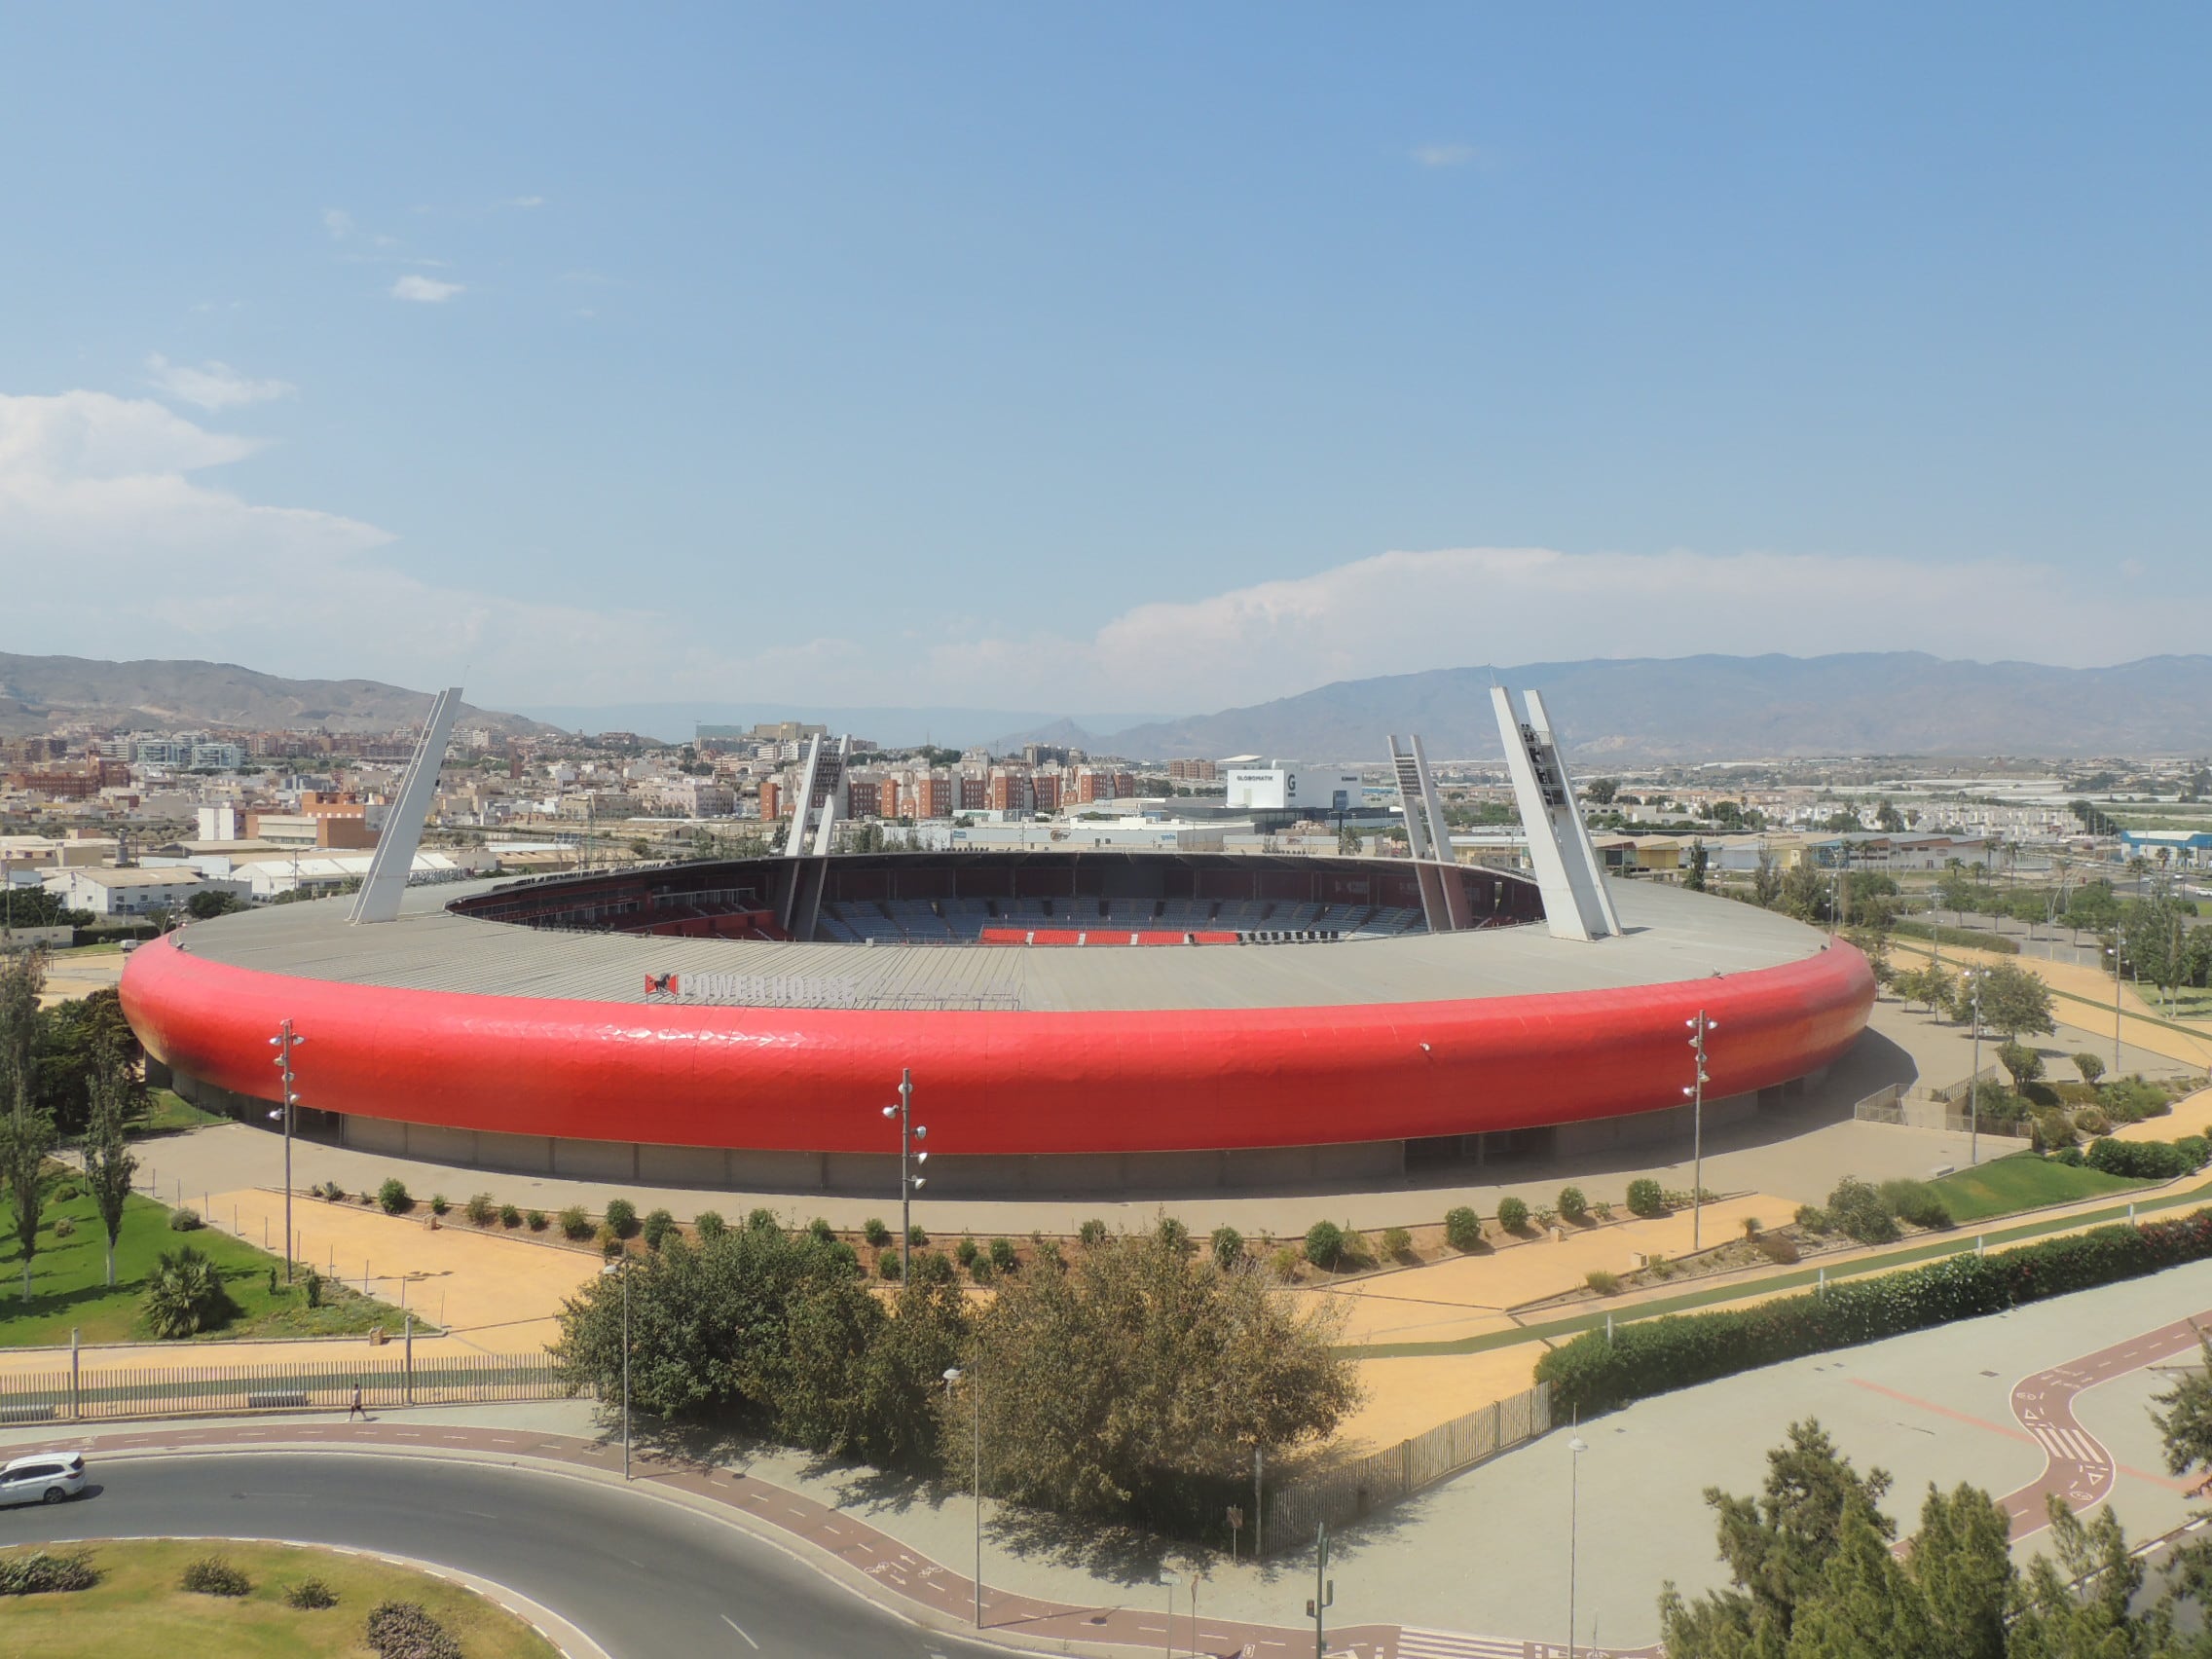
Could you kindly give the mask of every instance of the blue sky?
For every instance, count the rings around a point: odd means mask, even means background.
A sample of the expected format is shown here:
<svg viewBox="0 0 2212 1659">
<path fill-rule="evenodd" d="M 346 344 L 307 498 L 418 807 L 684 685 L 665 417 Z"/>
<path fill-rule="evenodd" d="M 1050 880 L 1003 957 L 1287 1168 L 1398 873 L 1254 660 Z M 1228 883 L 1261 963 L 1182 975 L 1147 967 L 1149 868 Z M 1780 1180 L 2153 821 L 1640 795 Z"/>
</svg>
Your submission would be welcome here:
<svg viewBox="0 0 2212 1659">
<path fill-rule="evenodd" d="M 97 655 L 209 655 L 288 673 L 466 682 L 487 703 L 822 701 L 1187 713 L 1397 669 L 1599 655 L 1886 647 L 2092 663 L 2194 647 L 2206 583 L 2208 128 L 2201 84 L 2212 16 L 2194 7 L 1923 9 L 1335 7 L 235 8 L 162 5 L 0 11 L 0 648 Z"/>
</svg>

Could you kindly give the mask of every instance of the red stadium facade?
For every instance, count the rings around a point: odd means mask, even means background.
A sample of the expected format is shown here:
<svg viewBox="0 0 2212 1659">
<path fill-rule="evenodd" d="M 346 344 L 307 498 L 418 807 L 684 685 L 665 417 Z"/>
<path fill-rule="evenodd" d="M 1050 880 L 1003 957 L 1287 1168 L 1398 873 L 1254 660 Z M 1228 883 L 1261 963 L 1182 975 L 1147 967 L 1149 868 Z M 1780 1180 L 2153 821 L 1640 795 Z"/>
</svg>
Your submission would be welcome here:
<svg viewBox="0 0 2212 1659">
<path fill-rule="evenodd" d="M 285 1019 L 310 1040 L 297 1060 L 301 1096 L 365 1148 L 552 1173 L 759 1187 L 871 1188 L 894 1146 L 880 1112 L 904 1069 L 914 1074 L 916 1120 L 929 1124 L 933 1190 L 1232 1184 L 1388 1174 L 1424 1156 L 1507 1146 L 1525 1130 L 1677 1118 L 1690 1064 L 1683 1022 L 1703 1009 L 1715 1023 L 1707 1099 L 1750 1108 L 1835 1062 L 1862 1034 L 1875 986 L 1859 951 L 1733 903 L 1618 884 L 1631 918 L 1643 892 L 1656 909 L 1637 940 L 1563 944 L 1533 926 L 1401 939 L 1308 933 L 1329 943 L 1072 951 L 1012 945 L 976 950 L 701 939 L 688 912 L 582 936 L 542 927 L 553 883 L 533 887 L 535 928 L 466 913 L 515 903 L 512 887 L 448 906 L 418 891 L 398 923 L 348 930 L 303 905 L 203 924 L 135 952 L 122 983 L 125 1011 L 149 1051 L 194 1096 L 241 1109 L 276 1092 L 268 1037 Z M 724 969 L 773 976 L 788 955 L 819 986 L 881 1006 L 719 1006 L 640 990 L 679 948 L 693 981 Z M 1201 870 L 1184 896 L 1093 897 L 1079 876 L 1050 920 L 1191 905 L 1221 911 Z M 987 967 L 1015 989 L 912 1007 L 874 987 Z M 1032 900 L 977 901 L 871 901 L 870 920 L 903 903 L 940 921 L 980 903 L 1003 935 Z M 726 912 L 760 918 L 773 908 L 717 866 Z M 1309 882 L 1352 866 L 1381 861 L 1297 861 Z M 467 961 L 503 944 L 525 953 L 472 973 Z M 1528 920 L 1525 894 L 1492 902 L 1503 921 Z M 1257 879 L 1259 860 L 1234 860 L 1226 882 Z M 1318 978 L 1343 990 L 1328 1001 L 1301 989 Z M 605 995 L 576 994 L 602 967 Z M 350 966 L 346 950 L 391 955 Z"/>
</svg>

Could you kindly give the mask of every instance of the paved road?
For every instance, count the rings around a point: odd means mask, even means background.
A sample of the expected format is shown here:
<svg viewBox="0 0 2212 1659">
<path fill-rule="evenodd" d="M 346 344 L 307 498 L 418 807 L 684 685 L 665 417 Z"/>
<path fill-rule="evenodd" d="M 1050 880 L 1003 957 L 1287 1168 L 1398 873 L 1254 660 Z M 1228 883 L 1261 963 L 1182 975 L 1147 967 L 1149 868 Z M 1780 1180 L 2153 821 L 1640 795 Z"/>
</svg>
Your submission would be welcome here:
<svg viewBox="0 0 2212 1659">
<path fill-rule="evenodd" d="M 528 1470 L 360 1454 L 235 1454 L 116 1460 L 94 1465 L 96 1492 L 72 1504 L 0 1512 L 0 1543 L 146 1534 L 260 1537 L 354 1546 L 434 1561 L 495 1580 L 555 1610 L 598 1641 L 614 1659 L 697 1659 L 709 1655 L 764 1655 L 768 1659 L 1002 1659 L 1006 1651 L 913 1629 L 720 1521 L 592 1482 Z"/>
</svg>

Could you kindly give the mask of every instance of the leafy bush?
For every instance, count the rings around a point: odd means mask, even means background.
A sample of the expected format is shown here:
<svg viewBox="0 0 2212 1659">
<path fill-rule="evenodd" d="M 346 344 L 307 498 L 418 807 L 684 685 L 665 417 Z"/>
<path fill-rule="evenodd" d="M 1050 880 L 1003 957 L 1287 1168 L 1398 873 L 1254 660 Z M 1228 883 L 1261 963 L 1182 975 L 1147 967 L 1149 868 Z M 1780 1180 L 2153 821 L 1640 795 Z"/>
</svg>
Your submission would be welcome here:
<svg viewBox="0 0 2212 1659">
<path fill-rule="evenodd" d="M 1499 1228 L 1506 1233 L 1519 1233 L 1527 1227 L 1529 1220 L 1529 1210 L 1527 1204 L 1518 1198 L 1509 1196 L 1499 1199 L 1496 1217 Z"/>
<path fill-rule="evenodd" d="M 963 1236 L 954 1248 L 954 1254 L 963 1270 L 972 1267 L 978 1254 L 978 1247 L 972 1236 Z"/>
<path fill-rule="evenodd" d="M 1268 1265 L 1274 1277 L 1287 1284 L 1296 1278 L 1300 1258 L 1298 1252 L 1287 1246 L 1275 1249 L 1269 1258 Z"/>
<path fill-rule="evenodd" d="M 1742 1221 L 1744 1235 L 1748 1241 L 1755 1241 L 1763 1231 L 1763 1226 L 1758 1217 L 1747 1216 Z"/>
<path fill-rule="evenodd" d="M 1232 1226 L 1225 1225 L 1214 1230 L 1210 1235 L 1209 1242 L 1212 1258 L 1217 1267 L 1223 1271 L 1228 1271 L 1244 1259 L 1244 1239 L 1240 1233 Z"/>
<path fill-rule="evenodd" d="M 1871 1244 L 1895 1241 L 1900 1235 L 1895 1219 L 1878 1192 L 1868 1184 L 1851 1176 L 1845 1176 L 1830 1194 L 1825 1209 L 1832 1225 L 1858 1243 Z"/>
<path fill-rule="evenodd" d="M 1601 1223 L 1610 1223 L 1613 1218 L 1612 1208 L 1608 1200 L 1600 1200 L 1591 1205 L 1591 1216 Z"/>
<path fill-rule="evenodd" d="M 1678 1270 L 1664 1254 L 1652 1252 L 1645 1259 L 1645 1270 L 1655 1277 L 1664 1280 L 1672 1277 Z"/>
<path fill-rule="evenodd" d="M 1304 1252 L 1308 1261 L 1326 1271 L 1333 1271 L 1344 1261 L 1346 1243 L 1344 1231 L 1335 1222 L 1320 1220 L 1310 1226 L 1304 1239 Z"/>
<path fill-rule="evenodd" d="M 763 1232 L 782 1232 L 781 1221 L 772 1209 L 759 1205 L 749 1212 L 746 1225 L 749 1230 Z"/>
<path fill-rule="evenodd" d="M 609 1259 L 626 1253 L 623 1239 L 612 1226 L 603 1223 L 596 1231 L 596 1241 L 604 1258 Z"/>
<path fill-rule="evenodd" d="M 74 1235 L 76 1225 L 74 1219 L 65 1214 L 55 1218 L 52 1228 L 53 1236 L 58 1239 L 65 1239 Z"/>
<path fill-rule="evenodd" d="M 1589 1217 L 1589 1205 L 1583 1191 L 1573 1185 L 1562 1189 L 1557 1198 L 1557 1214 L 1569 1223 L 1580 1224 Z"/>
<path fill-rule="evenodd" d="M 1648 1177 L 1640 1177 L 1629 1182 L 1626 1197 L 1627 1205 L 1632 1214 L 1645 1218 L 1655 1217 L 1664 1213 L 1666 1204 L 1659 1181 Z"/>
<path fill-rule="evenodd" d="M 429 1200 L 429 1205 L 432 1215 L 442 1217 L 449 1212 L 451 1207 L 450 1202 L 443 1194 L 434 1194 Z"/>
<path fill-rule="evenodd" d="M 2095 1052 L 2083 1051 L 2070 1056 L 2083 1084 L 2093 1087 L 2106 1069 L 2104 1062 Z"/>
<path fill-rule="evenodd" d="M 1603 1333 L 1586 1333 L 1540 1358 L 1535 1377 L 1553 1385 L 1553 1410 L 1588 1413 L 1807 1354 L 1828 1351 L 2138 1276 L 2184 1263 L 2212 1258 L 2212 1207 L 2171 1220 L 2114 1225 L 1982 1255 L 1964 1250 L 1919 1268 L 1829 1284 L 1825 1291 L 1781 1298 L 1749 1309 L 1661 1317 L 1623 1325 L 1609 1345 Z"/>
<path fill-rule="evenodd" d="M 169 1231 L 181 1233 L 202 1230 L 205 1224 L 199 1212 L 191 1208 L 179 1206 L 171 1211 L 168 1218 Z"/>
<path fill-rule="evenodd" d="M 369 1613 L 364 1633 L 366 1643 L 380 1659 L 463 1659 L 460 1644 L 431 1614 L 416 1603 L 386 1602 Z"/>
<path fill-rule="evenodd" d="M 2100 1089 L 2107 1114 L 2117 1123 L 2134 1123 L 2152 1117 L 2170 1115 L 2171 1102 L 2163 1088 L 2143 1079 L 2140 1075 L 2131 1075 L 2107 1084 Z"/>
<path fill-rule="evenodd" d="M 591 1237 L 596 1230 L 583 1206 L 579 1204 L 566 1207 L 559 1214 L 559 1225 L 564 1236 L 572 1241 L 579 1241 Z"/>
<path fill-rule="evenodd" d="M 1782 1235 L 1769 1234 L 1760 1235 L 1752 1240 L 1754 1246 L 1772 1262 L 1783 1265 L 1796 1264 L 1800 1259 L 1800 1251 L 1794 1242 Z"/>
<path fill-rule="evenodd" d="M 2191 1160 L 2193 1168 L 2199 1168 L 2212 1159 L 2212 1140 L 2202 1135 L 2186 1135 L 2175 1139 L 2174 1146 Z"/>
<path fill-rule="evenodd" d="M 608 1200 L 604 1216 L 605 1225 L 613 1231 L 616 1236 L 625 1240 L 637 1235 L 641 1225 L 635 1204 L 627 1198 L 617 1197 Z"/>
<path fill-rule="evenodd" d="M 1097 1218 L 1084 1220 L 1079 1229 L 1079 1239 L 1086 1248 L 1095 1248 L 1103 1244 L 1110 1235 L 1111 1231 L 1104 1220 Z"/>
<path fill-rule="evenodd" d="M 1002 1273 L 1014 1272 L 1018 1264 L 1017 1252 L 1012 1241 L 1004 1237 L 993 1237 L 988 1246 L 988 1256 L 994 1268 Z"/>
<path fill-rule="evenodd" d="M 825 1218 L 818 1216 L 809 1221 L 807 1232 L 816 1241 L 827 1243 L 834 1238 L 834 1230 L 830 1222 Z"/>
<path fill-rule="evenodd" d="M 1605 1270 L 1593 1270 L 1586 1276 L 1587 1285 L 1593 1291 L 1601 1295 L 1609 1296 L 1617 1293 L 1620 1287 L 1619 1275 Z"/>
<path fill-rule="evenodd" d="M 1953 1220 L 1941 1196 L 1926 1182 L 1912 1179 L 1893 1179 L 1884 1182 L 1879 1191 L 1882 1201 L 1897 1218 L 1917 1227 L 1928 1229 L 1945 1229 L 1953 1226 Z"/>
<path fill-rule="evenodd" d="M 677 1232 L 676 1219 L 668 1209 L 657 1207 L 645 1217 L 642 1226 L 643 1236 L 648 1249 L 658 1251 L 670 1236 Z"/>
<path fill-rule="evenodd" d="M 548 1217 L 540 1210 L 534 1208 L 525 1212 L 525 1225 L 534 1233 L 544 1231 L 548 1225 Z"/>
<path fill-rule="evenodd" d="M 79 1591 L 94 1587 L 101 1577 L 90 1549 L 82 1548 L 64 1551 L 39 1550 L 27 1555 L 0 1557 L 0 1596 L 41 1594 Z"/>
<path fill-rule="evenodd" d="M 986 1254 L 978 1254 L 969 1265 L 969 1271 L 975 1282 L 978 1285 L 990 1285 L 997 1274 L 991 1258 Z"/>
<path fill-rule="evenodd" d="M 322 1276 L 311 1267 L 306 1271 L 303 1281 L 307 1308 L 313 1309 L 319 1309 L 322 1304 Z"/>
<path fill-rule="evenodd" d="M 726 1221 L 719 1212 L 712 1210 L 703 1210 L 696 1213 L 693 1226 L 698 1238 L 703 1243 L 722 1236 L 728 1231 Z M 886 1231 L 883 1240 L 870 1236 L 869 1242 L 880 1244 L 889 1238 Z"/>
<path fill-rule="evenodd" d="M 879 1249 L 891 1242 L 892 1235 L 887 1225 L 878 1217 L 869 1217 L 863 1223 L 863 1235 L 868 1244 Z M 705 1232 L 702 1225 L 702 1236 Z"/>
<path fill-rule="evenodd" d="M 1392 1227 L 1384 1231 L 1382 1245 L 1382 1256 L 1390 1260 L 1402 1260 L 1412 1253 L 1413 1241 L 1410 1231 L 1402 1227 Z"/>
<path fill-rule="evenodd" d="M 338 1598 L 326 1582 L 317 1577 L 311 1576 L 285 1589 L 282 1596 L 286 1605 L 298 1610 L 314 1610 L 323 1609 L 336 1605 Z"/>
<path fill-rule="evenodd" d="M 929 1235 L 925 1228 L 919 1224 L 911 1224 L 907 1229 L 906 1240 L 909 1247 L 918 1248 L 929 1244 Z"/>
<path fill-rule="evenodd" d="M 189 1244 L 161 1254 L 141 1299 L 141 1312 L 149 1329 L 160 1340 L 177 1340 L 220 1327 L 238 1310 L 212 1262 Z"/>
<path fill-rule="evenodd" d="M 1824 1235 L 1834 1230 L 1833 1220 L 1826 1211 L 1818 1206 L 1801 1203 L 1794 1215 L 1794 1225 L 1817 1235 Z"/>
<path fill-rule="evenodd" d="M 413 1201 L 404 1183 L 398 1177 L 388 1177 L 381 1183 L 377 1193 L 378 1205 L 387 1214 L 394 1215 L 405 1213 L 413 1207 Z"/>
<path fill-rule="evenodd" d="M 2101 1107 L 2092 1105 L 2077 1109 L 2073 1119 L 2073 1126 L 2079 1133 L 2091 1136 L 2100 1136 L 2108 1134 L 2113 1126 L 2112 1121 Z"/>
<path fill-rule="evenodd" d="M 481 1228 L 489 1228 L 498 1218 L 498 1205 L 489 1193 L 478 1193 L 471 1196 L 464 1204 L 463 1213 L 471 1224 Z"/>
<path fill-rule="evenodd" d="M 2059 1148 L 2051 1156 L 2051 1161 L 2072 1167 L 2082 1167 L 2085 1161 L 2079 1146 L 2069 1144 Z"/>
<path fill-rule="evenodd" d="M 1476 1210 L 1467 1206 L 1456 1206 L 1446 1213 L 1444 1224 L 1448 1242 L 1456 1249 L 1465 1252 L 1473 1251 L 1483 1243 L 1482 1224 Z"/>
<path fill-rule="evenodd" d="M 519 1207 L 511 1202 L 505 1202 L 500 1205 L 498 1216 L 501 1227 L 510 1230 L 521 1226 L 523 1222 L 523 1213 Z"/>
<path fill-rule="evenodd" d="M 186 1566 L 179 1580 L 180 1588 L 188 1592 L 220 1597 L 242 1597 L 250 1593 L 252 1586 L 247 1574 L 219 1554 L 195 1559 Z"/>
<path fill-rule="evenodd" d="M 902 1259 L 897 1251 L 886 1249 L 878 1257 L 876 1267 L 880 1278 L 887 1282 L 899 1282 L 902 1274 Z"/>
<path fill-rule="evenodd" d="M 2191 1153 L 2174 1144 L 2151 1141 L 2122 1141 L 2107 1137 L 2091 1143 L 2084 1160 L 2089 1167 L 2114 1176 L 2143 1179 L 2169 1179 L 2192 1172 L 2197 1165 Z"/>
</svg>

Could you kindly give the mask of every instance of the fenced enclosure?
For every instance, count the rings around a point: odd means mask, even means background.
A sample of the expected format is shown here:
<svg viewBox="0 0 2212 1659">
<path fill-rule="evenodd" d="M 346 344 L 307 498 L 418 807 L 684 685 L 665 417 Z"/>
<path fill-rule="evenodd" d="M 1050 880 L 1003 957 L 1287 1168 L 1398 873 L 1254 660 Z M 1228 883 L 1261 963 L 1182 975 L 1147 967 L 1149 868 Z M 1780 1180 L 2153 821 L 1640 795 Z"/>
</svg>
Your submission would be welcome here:
<svg viewBox="0 0 2212 1659">
<path fill-rule="evenodd" d="M 1312 1541 L 1323 1522 L 1333 1527 L 1369 1515 L 1549 1430 L 1552 1425 L 1548 1384 L 1540 1383 L 1526 1392 L 1493 1404 L 1358 1460 L 1301 1479 L 1267 1494 L 1261 1545 L 1270 1556 Z"/>
<path fill-rule="evenodd" d="M 358 1385 L 363 1407 L 526 1401 L 567 1397 L 572 1391 L 548 1355 L 450 1355 L 412 1361 L 404 1352 L 351 1361 L 309 1360 L 288 1364 L 230 1366 L 195 1365 L 81 1364 L 42 1374 L 0 1376 L 0 1423 L 101 1420 L 184 1414 L 245 1415 L 260 1411 L 346 1409 Z"/>
</svg>

